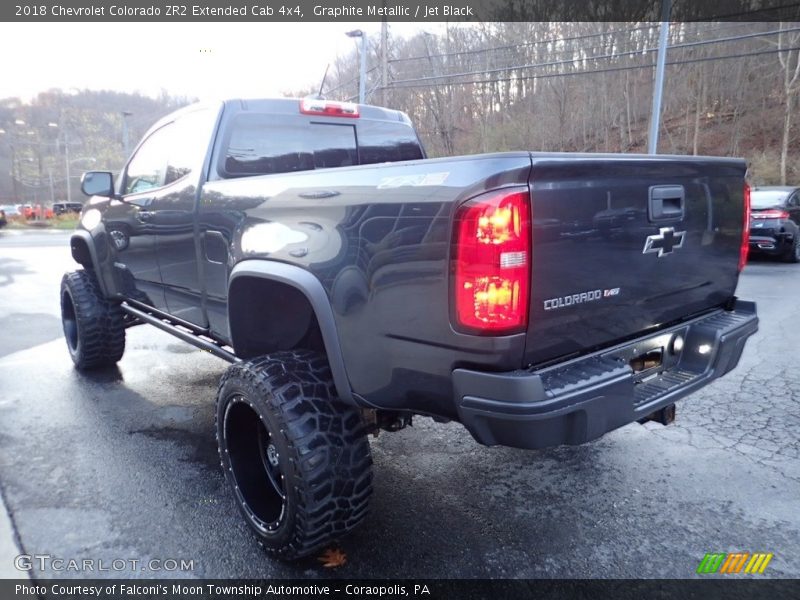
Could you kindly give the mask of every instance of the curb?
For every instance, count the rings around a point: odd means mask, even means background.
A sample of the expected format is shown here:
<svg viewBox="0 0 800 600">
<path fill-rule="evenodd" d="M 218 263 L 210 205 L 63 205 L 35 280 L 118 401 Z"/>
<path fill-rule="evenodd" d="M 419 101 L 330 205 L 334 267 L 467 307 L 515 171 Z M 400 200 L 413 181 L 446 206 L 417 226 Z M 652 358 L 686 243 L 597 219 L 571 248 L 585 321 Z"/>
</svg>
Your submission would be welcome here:
<svg viewBox="0 0 800 600">
<path fill-rule="evenodd" d="M 9 513 L 5 504 L 2 494 L 0 494 L 0 579 L 29 579 L 29 572 L 25 571 L 19 571 L 14 568 L 14 558 L 20 554 L 15 538 L 14 530 Z"/>
</svg>

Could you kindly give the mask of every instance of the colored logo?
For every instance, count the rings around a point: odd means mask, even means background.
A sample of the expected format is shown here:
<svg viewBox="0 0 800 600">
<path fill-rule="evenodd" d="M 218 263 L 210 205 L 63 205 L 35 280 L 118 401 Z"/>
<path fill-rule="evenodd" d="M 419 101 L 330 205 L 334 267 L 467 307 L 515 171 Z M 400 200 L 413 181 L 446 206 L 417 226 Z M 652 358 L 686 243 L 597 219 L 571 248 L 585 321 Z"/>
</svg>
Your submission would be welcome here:
<svg viewBox="0 0 800 600">
<path fill-rule="evenodd" d="M 773 557 L 773 553 L 753 553 L 739 552 L 737 553 L 706 553 L 704 557 L 697 568 L 696 572 L 700 574 L 711 574 L 715 573 L 726 574 L 737 574 L 741 573 L 752 574 L 763 574 L 767 566 Z"/>
</svg>

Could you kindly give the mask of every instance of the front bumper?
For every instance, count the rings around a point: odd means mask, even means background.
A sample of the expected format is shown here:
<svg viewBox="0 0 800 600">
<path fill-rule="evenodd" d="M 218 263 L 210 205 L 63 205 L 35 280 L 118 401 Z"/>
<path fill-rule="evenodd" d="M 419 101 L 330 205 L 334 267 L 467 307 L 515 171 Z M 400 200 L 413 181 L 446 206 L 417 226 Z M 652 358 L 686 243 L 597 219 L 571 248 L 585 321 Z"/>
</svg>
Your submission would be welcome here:
<svg viewBox="0 0 800 600">
<path fill-rule="evenodd" d="M 478 442 L 487 445 L 501 445 L 531 449 L 587 442 L 671 404 L 730 371 L 738 364 L 746 340 L 759 329 L 754 302 L 737 301 L 732 311 L 718 310 L 710 314 L 632 341 L 551 367 L 502 373 L 491 373 L 457 369 L 453 372 L 455 398 L 460 420 Z M 634 358 L 661 349 L 662 365 L 635 372 L 630 363 Z M 684 340 L 683 350 L 674 353 L 672 345 L 677 335 Z"/>
</svg>

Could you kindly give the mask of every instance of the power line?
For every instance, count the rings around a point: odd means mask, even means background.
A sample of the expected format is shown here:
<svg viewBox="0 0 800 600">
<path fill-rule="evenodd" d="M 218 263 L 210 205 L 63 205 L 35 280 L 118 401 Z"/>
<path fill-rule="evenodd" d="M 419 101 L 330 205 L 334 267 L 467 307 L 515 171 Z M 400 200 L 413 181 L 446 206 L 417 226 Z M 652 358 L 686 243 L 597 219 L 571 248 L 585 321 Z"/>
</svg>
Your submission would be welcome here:
<svg viewBox="0 0 800 600">
<path fill-rule="evenodd" d="M 560 77 L 597 74 L 631 70 L 653 68 L 653 64 L 645 65 L 632 65 L 600 69 L 557 73 L 552 73 L 501 78 L 448 82 L 444 84 L 438 83 L 422 83 L 415 85 L 390 85 L 388 89 L 401 89 L 421 87 L 432 87 L 440 85 L 466 85 L 515 81 L 524 80 L 553 78 Z M 800 50 L 800 46 L 786 48 L 765 50 L 755 52 L 713 57 L 704 57 L 666 62 L 667 66 L 690 64 L 710 61 L 742 58 Z M 415 80 L 406 80 L 407 83 Z"/>
<path fill-rule="evenodd" d="M 573 47 L 547 50 L 548 56 L 557 56 L 570 54 L 574 54 L 578 52 L 585 53 L 591 53 L 598 50 L 608 51 L 609 46 L 607 43 L 602 45 L 597 45 L 578 47 Z M 496 63 L 498 58 L 506 58 L 514 60 L 519 60 L 519 53 L 513 51 L 513 47 L 509 50 L 505 50 L 494 52 L 496 47 L 486 49 L 479 51 L 486 53 L 491 52 L 491 56 L 486 58 L 491 60 L 492 63 Z M 711 29 L 707 29 L 701 32 L 689 32 L 690 35 L 704 35 L 716 31 L 730 31 L 730 30 L 739 28 L 744 24 L 739 24 L 733 27 L 723 27 Z M 613 45 L 621 45 L 617 39 Z M 444 57 L 453 56 L 453 54 L 448 55 L 438 55 Z M 671 33 L 674 35 L 674 29 Z"/>
<path fill-rule="evenodd" d="M 394 59 L 387 61 L 390 63 L 402 62 L 416 60 L 425 60 L 432 58 L 463 55 L 523 47 L 533 46 L 551 43 L 593 38 L 620 33 L 627 33 L 647 29 L 652 29 L 654 25 L 650 25 L 641 27 L 617 30 L 564 38 L 555 38 L 511 45 L 497 46 L 491 48 L 461 51 L 452 53 L 445 53 L 425 55 Z"/>
<path fill-rule="evenodd" d="M 390 87 L 407 87 L 400 84 L 413 82 L 437 80 L 474 75 L 481 75 L 493 73 L 500 73 L 512 70 L 530 69 L 555 66 L 607 59 L 649 54 L 657 51 L 659 49 L 654 47 L 631 51 L 594 56 L 575 57 L 571 59 L 524 65 L 520 65 L 481 70 L 430 76 L 394 81 Z M 800 31 L 800 27 L 741 35 L 724 38 L 716 38 L 712 40 L 703 40 L 673 45 L 668 50 L 676 50 L 717 43 L 723 43 L 745 39 L 791 32 Z M 633 68 L 639 68 L 646 65 L 637 65 Z M 669 62 L 666 64 L 678 64 Z"/>
<path fill-rule="evenodd" d="M 430 57 L 437 58 L 484 53 L 491 53 L 495 54 L 499 51 L 505 51 L 545 44 L 586 39 L 622 33 L 629 33 L 644 30 L 658 31 L 657 23 L 635 28 L 617 30 L 564 38 L 554 38 L 525 43 L 497 46 L 479 49 L 447 53 L 431 54 Z M 691 34 L 701 35 L 721 31 L 727 31 L 744 27 L 752 27 L 752 23 L 736 23 L 695 32 Z M 603 44 L 586 48 L 568 48 L 557 50 L 551 50 L 550 53 L 566 53 L 581 50 L 587 51 L 606 48 Z M 419 55 L 419 56 L 391 59 L 388 63 L 396 63 L 428 59 L 428 55 Z"/>
<path fill-rule="evenodd" d="M 356 76 L 343 83 L 340 83 L 334 87 L 323 91 L 328 94 L 337 91 L 355 82 L 358 80 L 358 76 Z M 373 73 L 379 67 L 375 66 L 367 70 L 367 74 Z"/>
</svg>

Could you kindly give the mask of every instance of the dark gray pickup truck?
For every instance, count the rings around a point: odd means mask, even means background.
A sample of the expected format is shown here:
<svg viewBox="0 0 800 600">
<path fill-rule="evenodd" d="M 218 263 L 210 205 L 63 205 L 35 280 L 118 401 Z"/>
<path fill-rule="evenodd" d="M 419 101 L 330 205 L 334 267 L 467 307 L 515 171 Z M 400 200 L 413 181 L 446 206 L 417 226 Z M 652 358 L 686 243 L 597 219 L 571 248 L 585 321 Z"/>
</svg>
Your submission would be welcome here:
<svg viewBox="0 0 800 600">
<path fill-rule="evenodd" d="M 428 160 L 406 115 L 393 110 L 317 100 L 280 99 L 189 106 L 165 118 L 148 132 L 115 182 L 110 172 L 86 172 L 82 189 L 90 196 L 71 241 L 72 256 L 84 268 L 64 275 L 60 294 L 65 336 L 72 359 L 80 370 L 112 365 L 123 357 L 126 328 L 147 322 L 232 363 L 218 389 L 216 428 L 222 468 L 246 520 L 270 555 L 291 559 L 308 554 L 355 527 L 366 515 L 373 480 L 367 433 L 404 428 L 414 414 L 461 422 L 479 443 L 531 448 L 587 442 L 625 424 L 655 416 L 668 421 L 674 402 L 736 367 L 747 338 L 757 330 L 756 306 L 733 295 L 748 252 L 749 195 L 744 161 L 724 158 L 515 152 Z"/>
</svg>

